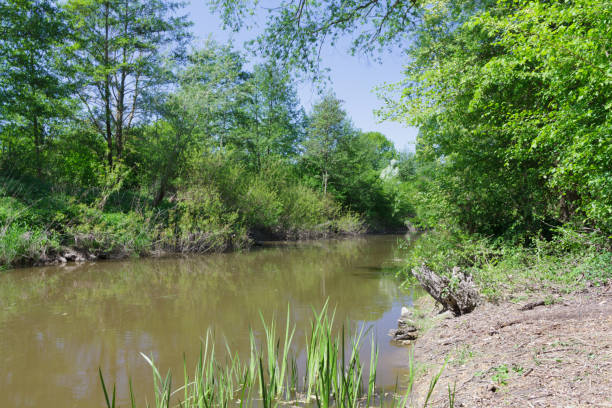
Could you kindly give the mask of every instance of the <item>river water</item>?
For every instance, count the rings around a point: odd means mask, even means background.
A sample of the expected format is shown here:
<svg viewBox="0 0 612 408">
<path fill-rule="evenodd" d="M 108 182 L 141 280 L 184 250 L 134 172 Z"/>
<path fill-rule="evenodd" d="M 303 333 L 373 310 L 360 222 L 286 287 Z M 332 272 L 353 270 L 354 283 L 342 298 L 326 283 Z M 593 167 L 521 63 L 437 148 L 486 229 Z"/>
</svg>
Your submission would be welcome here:
<svg viewBox="0 0 612 408">
<path fill-rule="evenodd" d="M 261 313 L 266 321 L 276 317 L 282 327 L 288 309 L 297 328 L 295 347 L 303 347 L 304 330 L 309 327 L 313 307 L 320 308 L 327 301 L 336 311 L 336 322 L 371 327 L 380 350 L 378 384 L 391 389 L 407 373 L 408 349 L 390 343 L 387 331 L 395 327 L 402 305 L 411 305 L 415 290 L 400 289 L 393 274 L 401 262 L 404 238 L 400 236 L 367 236 L 358 238 L 287 244 L 273 244 L 247 252 L 160 259 L 135 259 L 53 267 L 29 268 L 0 273 L 0 407 L 104 407 L 97 369 L 102 369 L 107 382 L 116 382 L 120 405 L 126 407 L 128 380 L 132 379 L 137 397 L 149 396 L 152 385 L 150 368 L 139 352 L 151 355 L 163 371 L 171 369 L 177 378 L 182 376 L 184 354 L 187 362 L 197 359 L 202 339 L 210 327 L 219 341 L 227 341 L 232 350 L 248 355 L 250 326 L 259 334 Z"/>
</svg>

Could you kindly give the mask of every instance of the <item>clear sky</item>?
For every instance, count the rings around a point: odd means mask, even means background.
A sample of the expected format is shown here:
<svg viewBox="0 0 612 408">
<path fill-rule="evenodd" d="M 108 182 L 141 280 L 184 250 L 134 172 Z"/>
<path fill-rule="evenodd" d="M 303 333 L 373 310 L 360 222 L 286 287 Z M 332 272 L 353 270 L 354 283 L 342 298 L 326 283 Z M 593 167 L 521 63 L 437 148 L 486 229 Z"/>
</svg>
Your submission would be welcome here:
<svg viewBox="0 0 612 408">
<path fill-rule="evenodd" d="M 384 134 L 393 141 L 399 150 L 405 150 L 414 151 L 414 145 L 417 129 L 405 126 L 395 122 L 379 122 L 373 111 L 383 105 L 375 94 L 374 88 L 386 82 L 392 83 L 402 79 L 402 66 L 405 61 L 399 52 L 382 55 L 382 63 L 373 61 L 364 56 L 351 56 L 348 51 L 348 46 L 343 47 L 339 46 L 335 48 L 328 47 L 322 54 L 322 65 L 331 69 L 329 74 L 331 81 L 331 87 L 337 96 L 344 101 L 344 107 L 356 126 L 365 131 L 378 131 Z M 223 43 L 232 38 L 236 48 L 240 49 L 244 41 L 251 39 L 260 32 L 261 26 L 249 32 L 232 33 L 223 31 L 219 17 L 211 14 L 205 0 L 191 0 L 185 10 L 194 24 L 192 29 L 197 39 L 203 39 L 210 36 L 218 42 Z M 303 106 L 309 111 L 318 98 L 317 90 L 309 84 L 301 83 L 298 89 L 298 93 Z"/>
</svg>

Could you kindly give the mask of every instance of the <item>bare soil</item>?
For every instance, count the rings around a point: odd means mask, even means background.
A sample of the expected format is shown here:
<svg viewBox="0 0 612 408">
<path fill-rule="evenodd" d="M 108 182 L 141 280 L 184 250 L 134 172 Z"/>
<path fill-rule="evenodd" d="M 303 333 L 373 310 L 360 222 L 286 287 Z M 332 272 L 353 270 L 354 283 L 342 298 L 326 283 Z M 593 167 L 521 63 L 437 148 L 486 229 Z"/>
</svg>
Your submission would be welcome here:
<svg viewBox="0 0 612 408">
<path fill-rule="evenodd" d="M 553 304 L 544 304 L 543 298 L 532 297 L 520 303 L 506 302 L 496 305 L 488 303 L 480 306 L 472 313 L 455 318 L 447 316 L 437 317 L 433 327 L 422 334 L 413 346 L 415 360 L 422 370 L 422 379 L 415 391 L 422 402 L 431 377 L 447 362 L 429 406 L 434 407 L 449 407 L 448 386 L 456 388 L 454 407 L 612 407 L 612 286 L 591 288 L 581 293 L 556 297 Z M 534 308 L 521 310 L 526 305 Z"/>
</svg>

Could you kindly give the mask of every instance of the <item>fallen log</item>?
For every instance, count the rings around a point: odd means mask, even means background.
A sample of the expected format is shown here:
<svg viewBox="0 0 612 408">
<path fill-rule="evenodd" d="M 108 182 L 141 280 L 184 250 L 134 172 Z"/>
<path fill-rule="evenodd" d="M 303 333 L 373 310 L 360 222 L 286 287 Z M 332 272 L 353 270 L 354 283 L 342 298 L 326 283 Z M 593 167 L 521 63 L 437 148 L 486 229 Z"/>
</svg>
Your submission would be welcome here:
<svg viewBox="0 0 612 408">
<path fill-rule="evenodd" d="M 438 302 L 442 305 L 445 310 L 449 310 L 456 316 L 471 312 L 478 304 L 480 300 L 480 296 L 471 276 L 462 271 L 459 267 L 453 268 L 450 278 L 445 276 L 438 275 L 433 271 L 423 264 L 423 265 L 412 270 L 413 275 L 415 276 L 423 288 Z"/>
</svg>

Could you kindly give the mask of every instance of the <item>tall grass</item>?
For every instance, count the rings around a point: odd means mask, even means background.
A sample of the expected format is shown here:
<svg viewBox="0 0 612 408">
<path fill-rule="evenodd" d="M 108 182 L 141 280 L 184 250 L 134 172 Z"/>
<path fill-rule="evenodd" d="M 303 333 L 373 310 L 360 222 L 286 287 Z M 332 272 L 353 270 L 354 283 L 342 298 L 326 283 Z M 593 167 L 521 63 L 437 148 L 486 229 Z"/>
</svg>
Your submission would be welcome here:
<svg viewBox="0 0 612 408">
<path fill-rule="evenodd" d="M 295 326 L 290 321 L 288 309 L 286 325 L 278 337 L 276 323 L 267 323 L 262 319 L 264 337 L 258 343 L 254 331 L 250 332 L 250 352 L 247 360 L 241 360 L 238 354 L 234 354 L 226 343 L 225 349 L 226 357 L 223 363 L 218 362 L 213 333 L 209 330 L 203 341 L 193 375 L 189 375 L 186 361 L 184 361 L 184 385 L 173 391 L 171 373 L 162 375 L 153 359 L 141 354 L 152 368 L 154 388 L 154 408 L 180 407 L 185 408 L 256 407 L 271 408 L 279 405 L 302 406 L 312 406 L 314 402 L 319 408 L 338 407 L 347 408 L 385 406 L 397 408 L 411 406 L 415 371 L 411 356 L 410 360 L 408 385 L 401 396 L 397 393 L 392 398 L 384 394 L 376 385 L 378 350 L 372 334 L 367 371 L 362 362 L 360 351 L 368 331 L 363 328 L 357 329 L 348 337 L 344 326 L 336 332 L 334 328 L 334 312 L 329 310 L 326 304 L 319 313 L 313 310 L 310 329 L 306 334 L 306 361 L 301 374 L 296 356 L 292 354 Z M 100 378 L 107 408 L 116 408 L 115 388 L 110 394 L 100 371 Z M 440 376 L 442 370 L 431 381 L 423 408 L 427 405 Z M 136 408 L 136 404 L 130 381 L 130 408 Z M 449 390 L 449 401 L 454 401 L 454 393 Z"/>
</svg>

